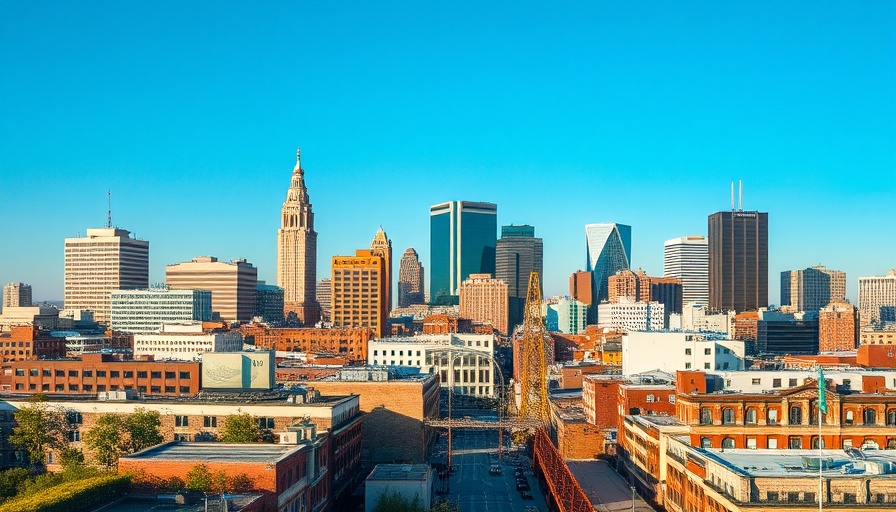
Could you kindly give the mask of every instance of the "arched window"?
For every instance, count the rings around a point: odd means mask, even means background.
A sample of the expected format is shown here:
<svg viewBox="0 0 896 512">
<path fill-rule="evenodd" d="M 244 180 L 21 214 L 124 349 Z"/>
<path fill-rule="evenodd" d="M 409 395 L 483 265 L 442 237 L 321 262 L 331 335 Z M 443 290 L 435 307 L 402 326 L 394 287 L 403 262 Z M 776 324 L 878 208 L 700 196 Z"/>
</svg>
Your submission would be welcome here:
<svg viewBox="0 0 896 512">
<path fill-rule="evenodd" d="M 876 411 L 870 408 L 866 408 L 863 412 L 863 423 L 866 425 L 872 425 L 876 424 Z"/>
<path fill-rule="evenodd" d="M 886 421 L 886 425 L 889 426 L 896 426 L 896 409 L 892 409 L 888 411 L 887 412 Z"/>
<path fill-rule="evenodd" d="M 753 407 L 748 407 L 745 412 L 745 424 L 750 425 L 755 425 L 757 422 L 757 410 Z"/>
<path fill-rule="evenodd" d="M 735 447 L 735 441 L 731 438 L 724 438 L 722 441 L 722 448 L 725 449 L 734 449 Z"/>
<path fill-rule="evenodd" d="M 725 425 L 733 425 L 735 422 L 735 413 L 733 409 L 729 408 L 725 408 L 722 412 L 722 423 Z"/>
<path fill-rule="evenodd" d="M 852 425 L 854 421 L 854 414 L 852 410 L 847 410 L 845 413 L 844 419 L 844 423 L 847 425 Z"/>
<path fill-rule="evenodd" d="M 819 449 L 819 437 L 817 436 L 812 436 L 811 441 L 811 445 L 812 449 Z M 825 446 L 824 445 L 824 440 L 822 438 L 821 445 L 822 450 Z"/>
<path fill-rule="evenodd" d="M 705 438 L 701 438 L 701 447 L 705 449 L 711 448 L 712 446 L 711 439 L 709 438 L 703 437 Z"/>
<path fill-rule="evenodd" d="M 701 408 L 700 413 L 700 425 L 712 425 L 712 412 L 710 408 Z"/>
<path fill-rule="evenodd" d="M 893 450 L 891 449 L 896 449 L 896 439 L 891 438 L 887 440 L 887 449 Z"/>
<path fill-rule="evenodd" d="M 800 406 L 792 406 L 790 409 L 789 420 L 789 424 L 794 425 L 802 424 L 802 410 Z"/>
</svg>

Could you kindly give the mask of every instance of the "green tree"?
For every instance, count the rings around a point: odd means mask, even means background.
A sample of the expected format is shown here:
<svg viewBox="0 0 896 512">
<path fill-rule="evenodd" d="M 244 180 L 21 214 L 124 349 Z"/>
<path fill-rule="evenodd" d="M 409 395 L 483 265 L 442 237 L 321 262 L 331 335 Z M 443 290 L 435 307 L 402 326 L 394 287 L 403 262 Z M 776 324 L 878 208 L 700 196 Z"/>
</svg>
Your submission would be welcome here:
<svg viewBox="0 0 896 512">
<path fill-rule="evenodd" d="M 227 492 L 230 486 L 229 483 L 230 483 L 226 473 L 224 470 L 219 470 L 212 475 L 212 485 L 211 490 L 215 493 L 223 493 Z"/>
<path fill-rule="evenodd" d="M 234 493 L 241 494 L 246 493 L 253 489 L 254 485 L 253 481 L 243 472 L 232 477 L 230 481 L 230 491 Z"/>
<path fill-rule="evenodd" d="M 431 508 L 431 512 L 460 512 L 460 506 L 456 503 L 448 500 L 440 499 L 434 504 L 435 505 Z"/>
<path fill-rule="evenodd" d="M 52 407 L 45 403 L 45 398 L 41 393 L 30 398 L 31 404 L 23 407 L 14 415 L 16 426 L 9 437 L 9 442 L 14 446 L 27 452 L 32 465 L 42 465 L 47 451 L 51 449 L 64 449 L 68 444 L 68 436 L 69 425 L 65 412 L 60 408 Z"/>
<path fill-rule="evenodd" d="M 202 492 L 207 492 L 211 490 L 213 485 L 213 476 L 208 467 L 204 464 L 200 463 L 195 466 L 188 472 L 185 485 L 186 489 Z"/>
<path fill-rule="evenodd" d="M 161 443 L 163 438 L 160 432 L 161 424 L 160 412 L 155 411 L 151 411 L 141 408 L 137 408 L 134 412 L 127 417 L 124 423 L 124 427 L 128 435 L 128 452 L 133 453 Z"/>
<path fill-rule="evenodd" d="M 261 432 L 256 418 L 247 413 L 229 415 L 225 418 L 222 430 L 221 441 L 227 443 L 250 443 L 257 442 L 261 436 Z"/>
<path fill-rule="evenodd" d="M 108 469 L 116 466 L 121 455 L 126 451 L 128 443 L 126 437 L 125 418 L 117 414 L 107 413 L 98 416 L 94 427 L 83 436 L 84 443 L 92 450 L 97 461 Z"/>
<path fill-rule="evenodd" d="M 62 450 L 59 455 L 59 461 L 64 471 L 66 471 L 84 465 L 85 459 L 83 451 L 77 448 L 67 447 Z"/>
<path fill-rule="evenodd" d="M 0 502 L 11 497 L 16 495 L 24 486 L 26 482 L 30 479 L 31 475 L 29 470 L 24 468 L 14 468 L 0 472 Z"/>
<path fill-rule="evenodd" d="M 424 512 L 424 508 L 419 504 L 419 499 L 415 496 L 414 500 L 409 500 L 395 490 L 391 492 L 385 492 L 379 496 L 373 509 L 373 512 Z"/>
</svg>

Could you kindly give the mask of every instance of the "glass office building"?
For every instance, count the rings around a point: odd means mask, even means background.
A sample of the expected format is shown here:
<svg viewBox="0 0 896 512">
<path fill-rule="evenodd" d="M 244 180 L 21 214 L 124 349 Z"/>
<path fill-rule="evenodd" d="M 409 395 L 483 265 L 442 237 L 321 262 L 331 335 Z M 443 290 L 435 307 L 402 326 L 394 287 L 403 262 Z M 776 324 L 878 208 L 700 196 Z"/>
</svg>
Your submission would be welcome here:
<svg viewBox="0 0 896 512">
<path fill-rule="evenodd" d="M 434 303 L 439 296 L 457 296 L 460 285 L 470 274 L 489 274 L 494 277 L 495 273 L 495 252 L 497 236 L 497 205 L 492 203 L 459 201 L 451 201 L 431 206 L 430 295 Z"/>
<path fill-rule="evenodd" d="M 615 223 L 599 223 L 585 225 L 586 239 L 586 246 L 587 270 L 592 273 L 593 284 L 592 289 L 592 315 L 597 311 L 597 306 L 600 302 L 608 299 L 608 278 L 620 270 L 630 269 L 631 256 L 631 226 Z"/>
</svg>

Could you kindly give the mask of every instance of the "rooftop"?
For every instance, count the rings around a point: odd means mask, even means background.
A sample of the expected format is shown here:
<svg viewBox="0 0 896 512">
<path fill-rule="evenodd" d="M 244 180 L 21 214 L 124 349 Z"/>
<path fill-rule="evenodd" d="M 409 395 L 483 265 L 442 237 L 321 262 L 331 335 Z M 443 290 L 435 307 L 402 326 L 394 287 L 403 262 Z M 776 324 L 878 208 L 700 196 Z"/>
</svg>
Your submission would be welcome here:
<svg viewBox="0 0 896 512">
<path fill-rule="evenodd" d="M 411 481 L 422 481 L 427 478 L 430 470 L 430 466 L 426 464 L 377 464 L 366 480 L 369 481 L 392 481 L 396 480 Z"/>
<path fill-rule="evenodd" d="M 686 427 L 686 425 L 673 416 L 663 415 L 632 415 L 626 417 L 632 419 L 632 421 L 638 422 L 644 424 L 652 425 L 661 427 L 676 426 Z"/>
<path fill-rule="evenodd" d="M 818 478 L 818 450 L 794 449 L 706 449 L 697 449 L 735 470 L 753 477 L 785 476 Z M 824 477 L 847 477 L 857 475 L 896 474 L 896 454 L 892 451 L 848 449 L 850 450 L 822 450 L 823 471 Z"/>
<path fill-rule="evenodd" d="M 161 461 L 200 461 L 208 463 L 228 462 L 273 463 L 294 451 L 302 449 L 305 445 L 272 444 L 262 443 L 242 444 L 182 442 L 168 442 L 121 458 L 126 459 L 148 460 Z"/>
</svg>

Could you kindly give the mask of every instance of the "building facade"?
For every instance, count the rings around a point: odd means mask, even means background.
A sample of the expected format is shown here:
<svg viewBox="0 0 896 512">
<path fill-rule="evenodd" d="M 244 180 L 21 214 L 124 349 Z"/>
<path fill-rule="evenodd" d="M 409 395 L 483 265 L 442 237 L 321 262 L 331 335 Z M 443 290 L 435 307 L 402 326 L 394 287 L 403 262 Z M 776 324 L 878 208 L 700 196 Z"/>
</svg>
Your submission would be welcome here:
<svg viewBox="0 0 896 512">
<path fill-rule="evenodd" d="M 399 275 L 398 280 L 398 308 L 406 308 L 413 304 L 424 304 L 424 270 L 417 253 L 413 248 L 407 248 L 400 261 Z"/>
<path fill-rule="evenodd" d="M 284 289 L 284 316 L 294 313 L 298 321 L 306 325 L 312 325 L 318 321 L 320 316 L 320 307 L 316 300 L 316 282 L 317 234 L 314 230 L 314 216 L 304 180 L 304 170 L 300 165 L 300 148 L 296 154 L 296 162 L 292 175 L 291 184 L 281 211 L 281 226 L 278 233 L 277 268 L 277 285 Z"/>
<path fill-rule="evenodd" d="M 367 362 L 367 354 L 368 344 L 374 337 L 373 329 L 366 327 L 328 328 L 273 328 L 257 325 L 248 325 L 241 329 L 246 341 L 253 343 L 257 349 L 272 350 L 280 352 L 299 352 L 309 354 L 319 354 L 323 353 L 332 354 L 342 357 L 354 362 Z"/>
<path fill-rule="evenodd" d="M 551 326 L 555 324 L 555 331 L 565 334 L 577 334 L 585 331 L 587 323 L 587 316 L 588 306 L 581 302 L 567 297 L 562 297 L 553 304 L 548 304 L 546 313 L 548 329 L 551 330 Z"/>
<path fill-rule="evenodd" d="M 495 270 L 495 255 L 497 235 L 497 204 L 484 202 L 450 201 L 430 206 L 431 245 L 430 250 L 430 290 L 431 300 L 435 303 L 439 297 L 457 296 L 462 282 L 472 274 L 487 273 L 494 276 Z"/>
<path fill-rule="evenodd" d="M 11 326 L 8 332 L 0 333 L 0 351 L 2 351 L 2 364 L 17 361 L 58 358 L 64 357 L 66 352 L 65 338 L 51 333 L 31 325 Z"/>
<path fill-rule="evenodd" d="M 682 295 L 683 304 L 694 303 L 704 305 L 708 303 L 708 245 L 707 240 L 704 236 L 691 235 L 664 241 L 664 276 L 680 279 L 683 288 Z"/>
<path fill-rule="evenodd" d="M 823 266 L 815 266 L 807 269 L 785 271 L 781 272 L 781 284 L 780 291 L 781 295 L 780 306 L 792 306 L 795 311 L 818 311 L 832 302 L 846 302 L 846 276 L 845 272 L 827 269 Z"/>
<path fill-rule="evenodd" d="M 501 238 L 497 240 L 496 253 L 496 278 L 503 281 L 508 287 L 509 305 L 509 325 L 511 329 L 522 322 L 529 281 L 531 272 L 536 272 L 543 278 L 543 239 L 535 237 L 535 227 L 527 225 L 501 226 Z"/>
<path fill-rule="evenodd" d="M 866 326 L 870 325 L 880 327 L 890 323 L 896 323 L 896 269 L 891 269 L 886 276 L 860 277 L 858 282 L 859 288 L 858 294 L 861 325 Z"/>
<path fill-rule="evenodd" d="M 744 343 L 737 340 L 727 340 L 722 336 L 705 335 L 698 333 L 670 332 L 631 332 L 624 335 L 622 341 L 622 374 L 626 376 L 657 370 L 674 375 L 676 371 L 689 369 L 700 370 L 739 370 L 744 368 Z"/>
<path fill-rule="evenodd" d="M 330 322 L 332 315 L 332 284 L 331 279 L 329 277 L 319 280 L 317 284 L 316 299 L 321 309 L 321 319 L 325 322 Z"/>
<path fill-rule="evenodd" d="M 738 210 L 713 213 L 708 218 L 709 308 L 714 311 L 749 311 L 768 306 L 768 214 L 763 212 Z"/>
<path fill-rule="evenodd" d="M 64 301 L 66 309 L 91 310 L 94 314 L 94 321 L 107 326 L 110 320 L 111 308 L 111 291 L 123 289 L 144 289 L 149 287 L 149 242 L 131 237 L 130 231 L 109 227 L 94 229 L 88 229 L 85 237 L 65 238 L 65 260 Z"/>
<path fill-rule="evenodd" d="M 586 257 L 587 271 L 591 273 L 592 285 L 592 295 L 591 306 L 609 299 L 608 279 L 618 271 L 630 268 L 631 256 L 631 226 L 615 223 L 585 224 L 586 246 Z M 595 312 L 594 320 L 597 320 L 597 308 L 592 307 L 591 311 Z"/>
<path fill-rule="evenodd" d="M 857 308 L 845 302 L 835 302 L 823 307 L 819 313 L 818 327 L 819 331 L 819 352 L 840 351 L 854 350 L 857 346 L 859 335 L 859 317 Z"/>
<path fill-rule="evenodd" d="M 3 287 L 2 306 L 0 310 L 7 307 L 28 307 L 32 305 L 32 289 L 31 285 L 20 283 L 8 283 Z"/>
<path fill-rule="evenodd" d="M 212 321 L 212 291 L 206 290 L 144 289 L 146 290 L 116 290 L 111 293 L 111 308 L 110 329 L 117 332 L 134 333 L 155 333 L 160 331 L 164 323 L 190 321 Z"/>
<path fill-rule="evenodd" d="M 263 321 L 274 325 L 278 325 L 284 321 L 284 293 L 283 289 L 277 286 L 267 284 L 263 281 L 258 281 L 256 289 L 256 298 L 255 317 L 260 317 Z"/>
<path fill-rule="evenodd" d="M 211 290 L 211 295 L 213 318 L 219 318 L 224 321 L 235 322 L 245 322 L 251 320 L 255 312 L 257 293 L 257 269 L 245 260 L 238 259 L 228 262 L 219 261 L 216 257 L 205 256 L 193 258 L 190 262 L 166 265 L 166 285 L 173 290 Z"/>
<path fill-rule="evenodd" d="M 157 360 L 200 360 L 205 352 L 236 352 L 242 350 L 242 337 L 238 331 L 216 332 L 205 333 L 200 322 L 184 322 L 182 323 L 165 323 L 159 332 L 150 334 L 135 334 L 134 339 L 134 356 L 151 356 Z"/>
<path fill-rule="evenodd" d="M 380 228 L 375 235 L 370 247 L 371 253 L 382 258 L 383 262 L 383 299 L 386 310 L 387 317 L 393 306 L 392 281 L 392 244 L 384 230 Z"/>
<path fill-rule="evenodd" d="M 598 307 L 598 326 L 607 328 L 631 331 L 660 331 L 664 329 L 665 323 L 665 313 L 663 304 L 656 302 L 634 302 L 630 300 L 625 299 L 618 303 L 601 303 Z"/>
<path fill-rule="evenodd" d="M 376 337 L 381 337 L 385 331 L 388 317 L 388 306 L 385 301 L 385 263 L 383 258 L 374 254 L 369 250 L 357 250 L 355 256 L 334 256 L 331 261 L 332 305 L 332 323 L 334 327 L 370 327 Z"/>
<path fill-rule="evenodd" d="M 472 274 L 462 284 L 460 288 L 460 317 L 471 320 L 475 323 L 489 323 L 499 332 L 505 335 L 509 334 L 508 315 L 508 307 L 509 301 L 507 284 L 500 280 L 492 278 L 490 274 Z"/>
</svg>

